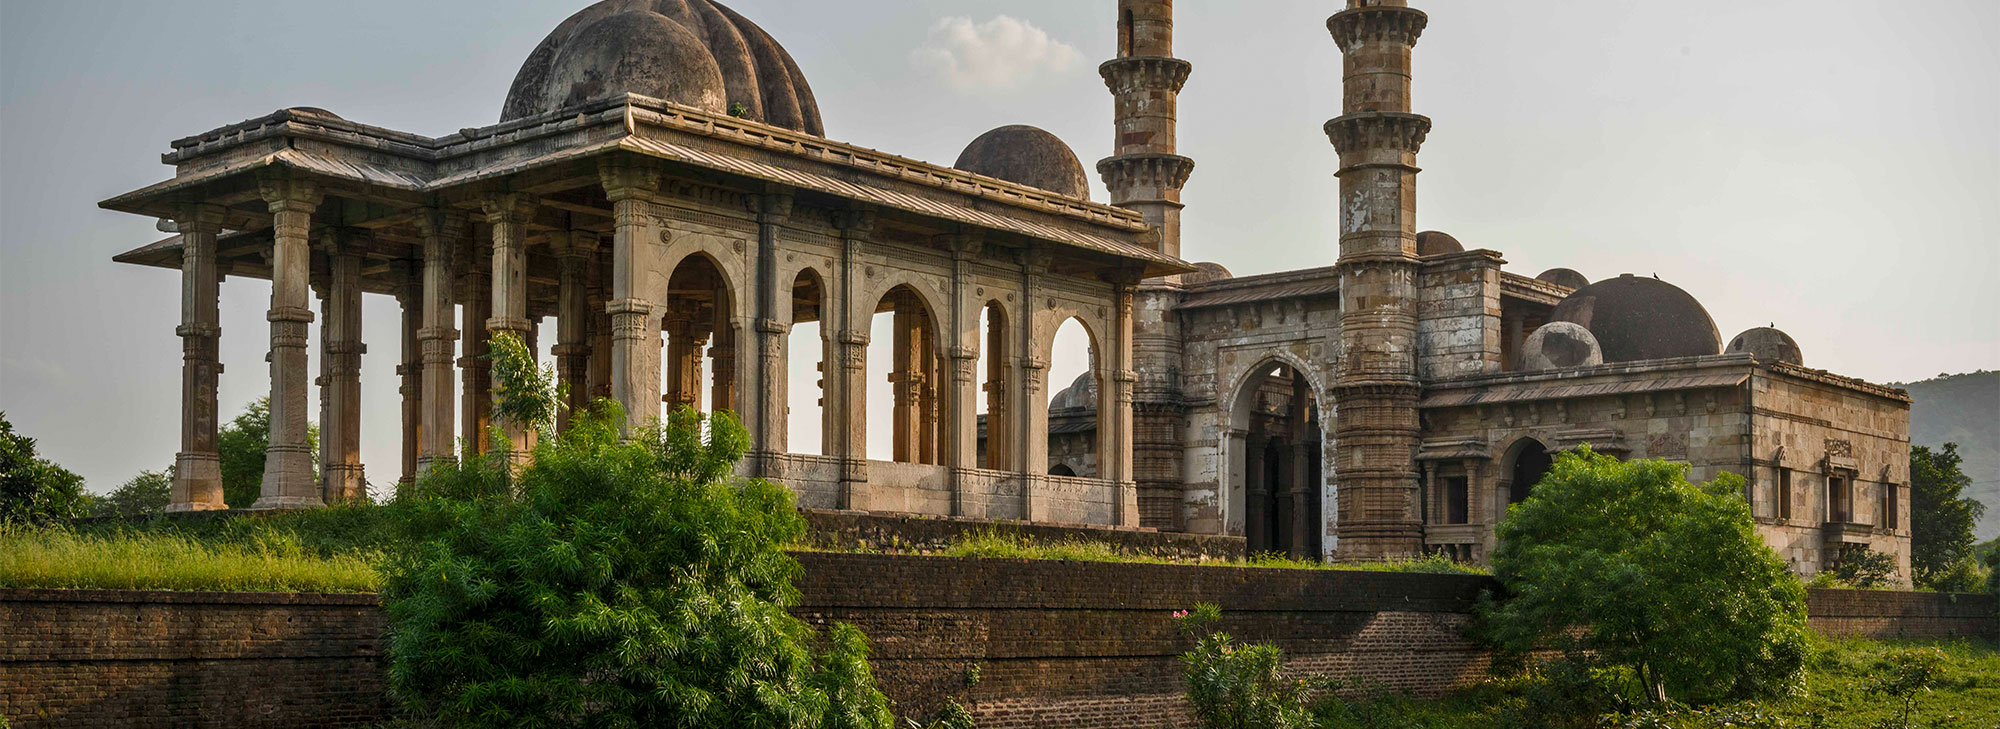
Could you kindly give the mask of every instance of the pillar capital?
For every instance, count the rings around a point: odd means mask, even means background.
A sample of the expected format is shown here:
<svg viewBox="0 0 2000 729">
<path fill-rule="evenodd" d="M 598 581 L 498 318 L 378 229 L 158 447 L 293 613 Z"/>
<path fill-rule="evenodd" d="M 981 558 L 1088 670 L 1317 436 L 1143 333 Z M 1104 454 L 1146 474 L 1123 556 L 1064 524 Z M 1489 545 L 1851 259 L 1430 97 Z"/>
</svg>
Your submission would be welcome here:
<svg viewBox="0 0 2000 729">
<path fill-rule="evenodd" d="M 1427 26 L 1428 16 L 1421 11 L 1404 6 L 1370 5 L 1350 8 L 1334 14 L 1327 21 L 1328 30 L 1340 48 L 1346 53 L 1368 42 L 1384 42 L 1410 46 L 1414 46 Z"/>
<path fill-rule="evenodd" d="M 1191 74 L 1192 64 L 1185 60 L 1169 57 L 1145 56 L 1129 56 L 1109 60 L 1099 65 L 1099 73 L 1110 91 L 1115 94 L 1123 94 L 1150 91 L 1180 92 Z"/>
<path fill-rule="evenodd" d="M 749 196 L 748 205 L 751 211 L 757 215 L 759 224 L 774 225 L 782 222 L 792 214 L 795 202 L 794 195 L 788 192 L 774 190 Z"/>
<path fill-rule="evenodd" d="M 587 261 L 594 256 L 601 243 L 601 234 L 594 231 L 580 230 L 573 230 L 549 235 L 550 246 L 563 261 L 573 260 Z"/>
<path fill-rule="evenodd" d="M 659 190 L 663 174 L 658 164 L 650 160 L 620 153 L 604 159 L 599 166 L 600 183 L 611 202 L 616 203 L 634 199 L 640 196 L 655 194 Z"/>
<path fill-rule="evenodd" d="M 831 218 L 832 225 L 841 231 L 843 237 L 856 238 L 864 236 L 872 232 L 878 214 L 872 207 L 863 206 L 850 209 L 832 211 Z"/>
<path fill-rule="evenodd" d="M 261 195 L 273 213 L 292 212 L 310 213 L 315 211 L 324 198 L 322 187 L 315 181 L 294 175 L 281 168 L 266 167 L 258 171 L 257 178 Z"/>
<path fill-rule="evenodd" d="M 487 222 L 492 225 L 513 224 L 524 224 L 530 220 L 539 206 L 539 200 L 534 196 L 526 193 L 510 192 L 491 195 L 482 199 L 481 204 Z"/>
<path fill-rule="evenodd" d="M 209 203 L 188 203 L 175 206 L 172 220 L 175 225 L 176 231 L 182 234 L 216 234 L 221 231 L 228 209 L 221 205 Z"/>
</svg>

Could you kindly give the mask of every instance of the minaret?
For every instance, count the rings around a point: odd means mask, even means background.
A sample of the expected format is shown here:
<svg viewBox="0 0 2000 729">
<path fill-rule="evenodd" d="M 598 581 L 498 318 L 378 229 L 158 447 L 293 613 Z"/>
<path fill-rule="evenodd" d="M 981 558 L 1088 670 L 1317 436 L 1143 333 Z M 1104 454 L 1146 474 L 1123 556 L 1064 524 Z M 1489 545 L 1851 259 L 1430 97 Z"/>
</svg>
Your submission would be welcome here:
<svg viewBox="0 0 2000 729">
<path fill-rule="evenodd" d="M 1420 384 L 1417 374 L 1417 276 L 1415 202 L 1416 155 L 1431 125 L 1429 118 L 1411 113 L 1411 51 L 1427 23 L 1427 16 L 1401 0 L 1348 0 L 1348 8 L 1330 17 L 1328 27 L 1344 54 L 1344 113 L 1324 126 L 1340 158 L 1340 254 L 1335 267 L 1340 275 L 1342 307 L 1339 361 L 1335 387 L 1338 491 L 1338 557 L 1344 562 L 1409 557 L 1422 553 L 1422 527 L 1417 506 L 1418 475 L 1413 458 L 1420 444 L 1417 409 Z"/>
<path fill-rule="evenodd" d="M 1191 71 L 1190 63 L 1173 57 L 1173 0 L 1118 0 L 1118 57 L 1100 65 L 1100 73 L 1115 98 L 1114 156 L 1102 160 L 1096 165 L 1110 192 L 1112 204 L 1142 213 L 1161 232 L 1160 252 L 1180 256 L 1180 194 L 1194 166 L 1193 160 L 1176 154 L 1177 98 Z"/>
<path fill-rule="evenodd" d="M 1181 191 L 1194 167 L 1193 161 L 1177 154 L 1177 95 L 1189 76 L 1192 64 L 1173 57 L 1173 0 L 1118 0 L 1117 58 L 1101 64 L 1099 71 L 1115 99 L 1114 155 L 1096 165 L 1115 205 L 1139 212 L 1159 231 L 1159 251 L 1177 257 L 1181 254 Z M 1172 310 L 1181 295 L 1176 278 L 1146 280 L 1133 290 L 1132 476 L 1137 486 L 1141 526 L 1177 530 L 1214 531 L 1220 523 L 1199 509 L 1184 513 L 1183 440 L 1187 411 L 1179 390 L 1182 352 L 1178 321 Z"/>
</svg>

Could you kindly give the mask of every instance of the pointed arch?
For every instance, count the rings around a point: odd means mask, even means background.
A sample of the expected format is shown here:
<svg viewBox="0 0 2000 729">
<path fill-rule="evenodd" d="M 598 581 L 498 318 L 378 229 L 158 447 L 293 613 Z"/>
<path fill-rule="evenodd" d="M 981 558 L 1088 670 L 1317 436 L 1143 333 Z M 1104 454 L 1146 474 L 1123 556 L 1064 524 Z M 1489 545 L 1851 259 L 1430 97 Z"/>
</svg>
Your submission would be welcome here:
<svg viewBox="0 0 2000 729">
<path fill-rule="evenodd" d="M 1233 381 L 1224 403 L 1226 422 L 1218 446 L 1226 465 L 1225 532 L 1244 536 L 1252 552 L 1278 552 L 1300 559 L 1324 559 L 1331 549 L 1330 506 L 1336 503 L 1337 489 L 1327 473 L 1328 451 L 1324 427 L 1330 420 L 1329 401 L 1311 369 L 1290 353 L 1271 353 L 1262 357 Z"/>
</svg>

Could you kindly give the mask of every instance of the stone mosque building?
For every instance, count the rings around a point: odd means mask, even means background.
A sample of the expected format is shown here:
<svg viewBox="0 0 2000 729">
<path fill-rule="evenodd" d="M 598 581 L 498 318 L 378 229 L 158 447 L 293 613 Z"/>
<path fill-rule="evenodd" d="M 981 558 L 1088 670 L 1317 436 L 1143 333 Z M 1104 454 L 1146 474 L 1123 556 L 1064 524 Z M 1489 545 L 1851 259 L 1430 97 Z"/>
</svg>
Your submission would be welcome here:
<svg viewBox="0 0 2000 729">
<path fill-rule="evenodd" d="M 366 125 L 317 108 L 292 108 L 177 140 L 163 157 L 174 177 L 103 202 L 104 208 L 159 218 L 173 236 L 114 259 L 181 271 L 184 405 L 172 508 L 224 509 L 217 453 L 218 299 L 229 277 L 269 280 L 271 442 L 258 508 L 299 508 L 358 498 L 366 482 L 360 452 L 359 368 L 395 366 L 403 387 L 400 414 L 369 413 L 367 428 L 400 427 L 405 481 L 499 426 L 518 445 L 529 434 L 490 420 L 492 386 L 479 358 L 493 335 L 512 332 L 552 355 L 576 405 L 600 396 L 622 403 L 632 427 L 682 405 L 735 411 L 754 441 L 743 471 L 789 485 L 805 507 L 1237 535 L 1253 550 L 1349 561 L 1441 554 L 1480 562 L 1495 548 L 1495 524 L 1565 449 L 1687 462 L 1695 479 L 1739 473 L 1765 539 L 1805 575 L 1860 547 L 1895 554 L 1908 578 L 1908 397 L 1901 391 L 1804 367 L 1800 346 L 1778 329 L 1756 328 L 1725 341 L 1698 300 L 1655 277 L 1511 272 L 1502 254 L 1417 228 L 1417 154 L 1433 122 L 1410 109 L 1411 53 L 1429 18 L 1400 0 L 1352 0 L 1326 23 L 1344 55 L 1344 113 L 1323 126 L 1339 157 L 1341 229 L 1300 248 L 1323 250 L 1324 267 L 1242 276 L 1199 262 L 1203 240 L 1181 241 L 1182 195 L 1196 162 L 1175 153 L 1177 96 L 1192 68 L 1173 54 L 1172 0 L 1117 0 L 1117 55 L 1098 69 L 1115 99 L 1114 155 L 1096 163 L 1111 200 L 1091 201 L 1085 168 L 1064 142 L 1033 126 L 1002 126 L 974 140 L 951 168 L 826 139 L 808 78 L 774 37 L 713 0 L 604 0 L 576 13 L 529 53 L 495 123 L 436 138 Z M 1055 331 L 1072 320 L 1088 331 L 1094 363 L 1076 382 L 1048 382 Z M 395 296 L 403 312 L 398 332 L 362 332 L 359 303 L 365 295 Z M 823 443 L 788 444 L 788 417 L 818 402 Z M 869 417 L 893 422 L 893 459 L 869 460 Z M 819 392 L 787 391 L 789 370 L 818 362 Z M 869 362 L 876 317 L 889 317 L 894 340 Z M 868 387 L 892 388 L 894 407 L 869 413 Z M 792 346 L 799 325 L 817 328 L 817 346 Z M 318 453 L 306 445 L 309 420 L 322 428 Z"/>
</svg>

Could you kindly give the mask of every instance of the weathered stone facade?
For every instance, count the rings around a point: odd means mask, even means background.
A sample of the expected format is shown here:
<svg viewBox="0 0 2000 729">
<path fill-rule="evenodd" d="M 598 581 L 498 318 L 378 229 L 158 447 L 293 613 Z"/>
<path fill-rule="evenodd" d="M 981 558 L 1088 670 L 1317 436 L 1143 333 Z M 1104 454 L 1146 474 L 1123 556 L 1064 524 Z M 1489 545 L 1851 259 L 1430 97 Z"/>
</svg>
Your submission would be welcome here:
<svg viewBox="0 0 2000 729">
<path fill-rule="evenodd" d="M 289 109 L 173 143 L 174 179 L 103 202 L 107 208 L 163 218 L 178 235 L 116 259 L 182 271 L 185 410 L 173 509 L 221 507 L 215 459 L 217 300 L 227 276 L 270 279 L 272 446 L 260 508 L 295 508 L 354 498 L 360 485 L 358 372 L 368 348 L 356 314 L 364 294 L 395 295 L 403 305 L 401 355 L 405 480 L 498 427 L 518 453 L 531 433 L 491 419 L 492 384 L 480 357 L 499 332 L 547 345 L 578 406 L 593 396 L 617 400 L 635 428 L 673 407 L 734 410 L 753 434 L 747 472 L 785 482 L 812 508 L 1133 527 L 1243 537 L 1250 549 L 1326 559 L 1385 559 L 1433 552 L 1483 561 L 1507 504 L 1524 496 L 1553 453 L 1585 444 L 1618 456 L 1685 461 L 1696 479 L 1741 473 L 1763 534 L 1804 575 L 1862 547 L 1896 555 L 1908 579 L 1908 400 L 1901 392 L 1804 368 L 1799 343 L 1770 327 L 1743 333 L 1724 352 L 1711 317 L 1691 295 L 1657 279 L 1622 276 L 1595 281 L 1563 268 L 1532 278 L 1508 271 L 1502 255 L 1417 226 L 1417 155 L 1432 122 L 1411 110 L 1412 52 L 1430 18 L 1401 0 L 1351 0 L 1326 25 L 1343 54 L 1343 113 L 1322 127 L 1339 155 L 1341 225 L 1321 251 L 1323 267 L 1237 277 L 1217 265 L 1183 262 L 1181 193 L 1195 164 L 1178 153 L 1178 101 L 1193 66 L 1174 57 L 1172 0 L 1118 0 L 1117 56 L 1098 69 L 1114 99 L 1114 155 L 1097 163 L 1112 204 L 1091 203 L 1076 154 L 1044 130 L 1009 124 L 979 137 L 950 169 L 826 140 L 806 78 L 772 37 L 711 1 L 597 4 L 563 25 L 524 64 L 499 123 L 435 139 L 358 124 L 317 109 Z M 742 45 L 676 38 L 674 52 L 715 61 L 686 76 L 609 25 L 637 13 L 652 27 L 726 18 Z M 1056 330 L 1073 319 L 1088 332 L 1094 363 L 1073 383 L 1048 382 Z M 867 388 L 892 390 L 890 460 L 869 460 Z M 822 402 L 821 444 L 787 444 L 794 403 Z M 306 453 L 308 372 L 322 378 L 321 454 Z M 787 392 L 793 362 L 819 361 L 821 392 Z M 889 362 L 867 362 L 876 315 L 890 318 Z M 794 351 L 788 334 L 803 323 L 819 327 L 817 351 Z M 322 323 L 321 352 L 306 352 L 307 326 Z"/>
</svg>

